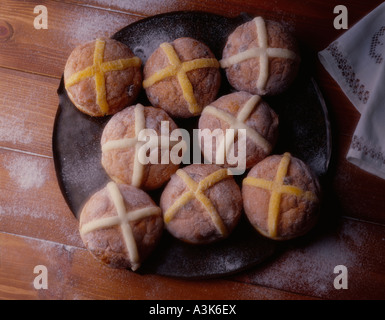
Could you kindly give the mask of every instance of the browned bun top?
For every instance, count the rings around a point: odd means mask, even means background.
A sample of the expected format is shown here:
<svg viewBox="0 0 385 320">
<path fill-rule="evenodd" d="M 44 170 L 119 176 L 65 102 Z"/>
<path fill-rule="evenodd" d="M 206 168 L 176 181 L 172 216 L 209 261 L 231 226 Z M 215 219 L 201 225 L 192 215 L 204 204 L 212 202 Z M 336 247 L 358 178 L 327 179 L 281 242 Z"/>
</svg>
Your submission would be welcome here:
<svg viewBox="0 0 385 320">
<path fill-rule="evenodd" d="M 240 124 L 243 129 L 252 130 L 256 132 L 264 141 L 261 145 L 260 141 L 257 143 L 250 133 L 246 131 L 246 168 L 250 168 L 270 154 L 278 138 L 278 125 L 279 121 L 278 116 L 265 101 L 247 92 L 236 92 L 222 96 L 210 104 L 209 108 L 203 110 L 202 114 L 199 120 L 199 129 L 208 129 L 212 132 L 217 129 L 222 129 L 225 136 L 227 129 L 237 128 Z M 239 115 L 250 101 L 252 106 L 250 112 L 246 112 L 246 120 L 238 119 Z M 217 141 L 213 138 L 212 145 L 212 162 L 216 163 L 217 148 L 216 147 Z M 235 141 L 233 148 L 236 155 L 238 154 L 238 134 L 236 133 Z M 230 120 L 234 123 L 233 124 L 220 117 L 221 112 L 231 116 Z M 223 164 L 227 167 L 236 166 L 228 164 L 225 157 Z M 201 145 L 203 153 L 204 150 L 204 140 Z M 219 111 L 219 116 L 215 113 Z"/>
<path fill-rule="evenodd" d="M 124 203 L 124 216 L 131 216 L 135 210 L 148 208 L 154 211 L 150 215 L 140 217 L 131 221 L 111 223 L 92 230 L 86 230 L 95 222 L 106 224 L 106 220 L 119 217 L 118 209 L 107 186 L 91 196 L 82 209 L 80 216 L 79 228 L 82 239 L 86 247 L 97 259 L 110 266 L 116 268 L 131 268 L 136 269 L 141 262 L 150 254 L 157 244 L 160 239 L 163 228 L 163 224 L 160 209 L 145 192 L 132 186 L 124 185 L 121 184 L 117 186 Z M 133 261 L 134 257 L 130 255 L 127 244 L 127 225 L 129 226 L 133 236 L 139 259 L 138 261 Z"/>
<path fill-rule="evenodd" d="M 65 66 L 64 73 L 64 80 L 67 92 L 70 99 L 78 109 L 87 114 L 93 116 L 101 116 L 114 114 L 133 102 L 137 97 L 142 85 L 142 78 L 141 63 L 139 58 L 135 57 L 131 50 L 124 44 L 113 39 L 103 38 L 83 44 L 75 48 L 70 55 Z M 104 49 L 100 49 L 101 56 L 97 59 L 101 64 L 101 69 L 105 70 L 104 77 L 101 73 L 99 81 L 104 81 L 104 89 L 101 88 L 99 95 L 102 102 L 98 101 L 95 73 L 82 76 L 80 81 L 76 82 L 72 81 L 76 74 L 94 66 L 95 56 L 97 52 L 96 47 L 104 42 Z M 119 65 L 119 61 L 125 60 L 133 58 L 132 61 L 124 65 Z M 106 70 L 107 66 L 106 62 L 116 63 L 111 70 Z M 105 100 L 101 97 L 105 93 Z"/>
<path fill-rule="evenodd" d="M 179 164 L 175 164 L 170 160 L 168 164 L 161 164 L 160 158 L 161 154 L 158 148 L 158 163 L 139 164 L 137 168 L 134 163 L 138 161 L 138 154 L 136 151 L 137 142 L 128 147 L 120 148 L 116 148 L 104 151 L 103 147 L 108 142 L 135 138 L 136 134 L 135 130 L 136 122 L 141 120 L 136 119 L 135 109 L 139 105 L 135 105 L 127 108 L 114 115 L 108 122 L 103 131 L 101 139 L 102 153 L 102 165 L 111 178 L 116 182 L 130 184 L 134 184 L 133 177 L 136 170 L 143 170 L 137 185 L 136 186 L 146 190 L 152 190 L 161 187 L 179 167 Z M 162 121 L 168 124 L 169 134 L 178 127 L 166 112 L 159 108 L 147 106 L 143 107 L 144 125 L 143 129 L 149 129 L 154 130 L 159 137 L 162 133 L 161 128 Z"/>
<path fill-rule="evenodd" d="M 274 52 L 268 59 L 266 67 L 267 73 L 267 79 L 262 87 L 258 87 L 258 80 L 265 72 L 264 62 L 257 56 L 226 67 L 226 75 L 231 85 L 239 91 L 247 91 L 254 94 L 265 95 L 275 95 L 281 93 L 287 89 L 293 81 L 297 75 L 300 61 L 299 52 L 296 40 L 288 30 L 279 22 L 268 20 L 263 20 L 265 25 L 265 31 L 261 27 L 259 31 L 256 22 L 256 18 L 237 27 L 229 36 L 223 51 L 222 61 L 252 48 L 260 48 L 260 42 L 264 41 L 259 35 L 265 36 L 267 41 L 267 48 L 275 48 L 289 50 L 294 56 L 290 58 L 274 56 Z"/>
<path fill-rule="evenodd" d="M 320 188 L 318 180 L 307 165 L 299 159 L 291 156 L 287 153 L 284 155 L 276 155 L 270 156 L 263 160 L 252 168 L 243 182 L 242 191 L 244 208 L 247 216 L 252 225 L 262 234 L 270 238 L 278 240 L 284 240 L 294 238 L 304 234 L 311 229 L 317 220 L 320 198 Z M 290 159 L 286 174 L 282 177 L 282 183 L 278 181 L 278 170 L 284 162 L 283 157 Z M 274 214 L 274 203 L 275 201 L 278 209 L 276 218 L 273 218 Z M 276 220 L 276 228 L 269 224 L 269 219 Z M 284 188 L 272 190 L 274 183 L 278 184 L 277 188 Z M 280 195 L 277 199 L 278 192 Z"/>
<path fill-rule="evenodd" d="M 227 171 L 215 165 L 205 164 L 193 164 L 177 171 L 166 186 L 161 196 L 160 203 L 167 229 L 173 236 L 186 242 L 198 244 L 208 243 L 222 239 L 228 236 L 237 224 L 241 214 L 242 206 L 241 192 L 233 177 L 226 174 L 220 178 L 212 176 Z M 218 217 L 220 221 L 217 224 L 214 217 Z M 224 232 L 220 232 L 220 225 L 222 225 Z M 182 175 L 180 171 L 185 174 L 187 178 Z M 185 197 L 190 193 L 190 197 Z M 202 194 L 198 191 L 201 190 Z"/>
<path fill-rule="evenodd" d="M 186 118 L 199 115 L 202 108 L 215 99 L 219 89 L 221 81 L 219 69 L 219 65 L 210 49 L 203 43 L 192 38 L 185 37 L 174 40 L 171 45 L 177 57 L 182 64 L 189 61 L 199 61 L 196 59 L 214 59 L 213 63 L 218 65 L 195 68 L 186 72 L 187 78 L 187 86 L 191 86 L 193 94 L 192 96 L 185 90 L 181 89 L 186 86 L 182 85 L 177 75 L 169 76 L 146 87 L 146 82 L 155 74 L 160 71 L 170 67 L 171 63 L 167 55 L 162 46 L 155 50 L 146 63 L 144 70 L 144 85 L 148 97 L 152 105 L 162 108 L 174 117 Z M 196 110 L 191 109 L 189 100 L 194 99 L 196 103 Z"/>
</svg>

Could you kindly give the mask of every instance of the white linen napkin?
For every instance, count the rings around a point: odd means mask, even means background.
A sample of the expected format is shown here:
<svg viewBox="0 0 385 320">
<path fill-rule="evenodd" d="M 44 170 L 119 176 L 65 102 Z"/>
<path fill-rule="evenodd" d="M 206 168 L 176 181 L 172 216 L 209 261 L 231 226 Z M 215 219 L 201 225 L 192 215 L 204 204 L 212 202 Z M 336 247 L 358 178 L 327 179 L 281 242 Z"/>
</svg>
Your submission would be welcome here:
<svg viewBox="0 0 385 320">
<path fill-rule="evenodd" d="M 317 54 L 324 67 L 336 81 L 352 103 L 361 114 L 360 119 L 353 135 L 350 147 L 346 156 L 347 160 L 364 170 L 384 179 L 385 175 L 385 1 L 363 18 L 325 49 Z"/>
</svg>

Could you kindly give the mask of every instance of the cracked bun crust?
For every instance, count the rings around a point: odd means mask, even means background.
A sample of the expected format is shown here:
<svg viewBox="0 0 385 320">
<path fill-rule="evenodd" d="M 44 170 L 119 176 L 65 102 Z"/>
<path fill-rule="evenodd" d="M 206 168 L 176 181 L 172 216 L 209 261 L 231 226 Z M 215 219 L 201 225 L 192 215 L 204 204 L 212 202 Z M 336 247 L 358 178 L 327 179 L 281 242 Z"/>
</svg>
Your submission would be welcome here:
<svg viewBox="0 0 385 320">
<path fill-rule="evenodd" d="M 165 164 L 160 163 L 160 148 L 157 149 L 158 158 L 156 163 L 150 161 L 146 165 L 139 161 L 139 152 L 138 147 L 142 146 L 137 140 L 137 130 L 148 129 L 154 130 L 159 138 L 161 134 L 161 127 L 162 121 L 168 121 L 169 134 L 178 127 L 166 112 L 161 109 L 138 104 L 127 108 L 114 115 L 108 122 L 103 131 L 101 139 L 102 151 L 102 165 L 111 179 L 117 182 L 132 185 L 145 190 L 153 190 L 162 186 L 178 168 L 180 164 L 175 164 L 171 161 Z M 170 148 L 161 150 L 168 153 L 172 146 L 170 142 Z"/>
<path fill-rule="evenodd" d="M 64 73 L 64 80 L 67 93 L 70 99 L 79 110 L 91 116 L 98 117 L 108 115 L 113 115 L 127 106 L 134 103 L 142 86 L 142 77 L 141 62 L 125 44 L 112 39 L 97 39 L 97 40 L 83 44 L 75 48 L 70 55 L 65 66 Z"/>
<path fill-rule="evenodd" d="M 227 174 L 227 170 L 215 165 L 205 164 L 192 164 L 177 171 L 166 186 L 161 196 L 160 204 L 163 214 L 165 224 L 168 231 L 175 237 L 188 243 L 199 244 L 209 243 L 220 240 L 227 237 L 232 231 L 238 223 L 241 214 L 242 206 L 242 199 L 240 189 L 233 177 Z"/>
<path fill-rule="evenodd" d="M 315 224 L 319 213 L 319 207 L 320 187 L 317 179 L 310 169 L 304 162 L 286 153 L 283 155 L 274 155 L 266 158 L 251 169 L 247 176 L 243 181 L 242 192 L 244 209 L 247 217 L 256 230 L 266 237 L 278 240 L 288 240 L 302 235 L 309 231 Z"/>
<path fill-rule="evenodd" d="M 294 38 L 283 25 L 277 22 L 268 20 L 263 20 L 260 16 L 250 21 L 243 24 L 236 28 L 229 36 L 223 51 L 221 64 L 226 70 L 226 74 L 229 82 L 233 87 L 239 91 L 246 91 L 253 94 L 264 95 L 276 95 L 286 90 L 294 80 L 298 72 L 300 60 L 298 47 Z M 247 51 L 252 55 L 241 61 L 229 61 L 235 56 Z"/>
<path fill-rule="evenodd" d="M 221 80 L 219 68 L 219 64 L 211 50 L 204 44 L 192 38 L 185 37 L 174 40 L 171 44 L 163 44 L 157 49 L 153 53 L 146 62 L 144 69 L 144 80 L 143 85 L 146 91 L 147 96 L 153 106 L 160 107 L 174 117 L 181 118 L 188 118 L 194 116 L 199 115 L 203 107 L 212 102 L 216 97 L 220 86 Z M 159 76 L 164 70 L 168 71 L 167 75 Z M 178 72 L 175 70 L 184 70 L 184 72 Z M 172 70 L 173 66 L 178 66 Z"/>
<path fill-rule="evenodd" d="M 225 136 L 227 129 L 236 127 L 248 130 L 246 133 L 246 168 L 250 168 L 270 154 L 278 138 L 278 116 L 270 107 L 267 103 L 258 97 L 246 92 L 236 92 L 221 97 L 204 109 L 199 120 L 199 129 L 208 129 L 212 132 L 217 129 L 222 129 Z M 221 146 L 224 142 L 218 143 L 218 151 L 216 141 L 212 138 L 212 147 L 211 158 L 214 163 L 228 167 L 233 167 L 237 165 L 226 161 L 227 157 L 223 157 L 222 163 L 216 162 L 217 151 L 224 154 L 224 150 Z M 238 155 L 239 148 L 236 134 L 234 144 L 229 145 L 231 154 Z M 201 140 L 201 149 L 206 159 L 211 159 L 204 153 L 204 139 Z M 252 135 L 250 130 L 255 131 L 257 135 L 260 135 L 259 139 Z M 226 120 L 221 114 L 225 113 L 225 117 L 231 117 Z M 263 138 L 263 142 L 258 140 Z"/>
<path fill-rule="evenodd" d="M 97 259 L 111 267 L 116 268 L 130 268 L 135 271 L 140 265 L 150 254 L 157 245 L 161 237 L 163 228 L 163 222 L 160 209 L 145 192 L 132 186 L 109 183 L 107 186 L 93 194 L 85 204 L 81 212 L 79 228 L 82 239 L 86 247 Z"/>
</svg>

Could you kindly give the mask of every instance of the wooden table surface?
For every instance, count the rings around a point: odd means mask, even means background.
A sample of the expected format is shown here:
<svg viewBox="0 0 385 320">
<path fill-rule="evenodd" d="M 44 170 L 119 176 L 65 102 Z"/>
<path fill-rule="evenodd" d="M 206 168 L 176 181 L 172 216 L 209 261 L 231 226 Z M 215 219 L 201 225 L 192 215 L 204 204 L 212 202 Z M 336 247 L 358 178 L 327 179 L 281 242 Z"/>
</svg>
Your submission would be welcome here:
<svg viewBox="0 0 385 320">
<path fill-rule="evenodd" d="M 328 1 L 314 0 L 302 1 L 280 0 L 193 0 L 187 1 L 159 0 L 68 0 L 64 1 L 44 0 L 1 0 L 0 7 L 0 299 L 239 299 L 243 300 L 266 299 L 385 299 L 385 181 L 368 174 L 347 162 L 345 157 L 358 120 L 359 114 L 316 58 L 316 54 L 345 31 L 333 28 L 334 12 L 335 5 L 344 4 L 348 10 L 349 28 L 383 1 Z M 67 206 L 59 188 L 54 167 L 52 149 L 52 132 L 58 104 L 57 90 L 67 57 L 75 46 L 99 36 L 110 36 L 122 27 L 148 16 L 177 10 L 201 10 L 228 16 L 236 16 L 242 12 L 263 16 L 285 22 L 314 58 L 314 75 L 326 100 L 332 125 L 333 139 L 333 151 L 330 168 L 325 181 L 325 207 L 320 221 L 314 230 L 303 238 L 290 242 L 264 263 L 235 275 L 209 280 L 185 280 L 155 275 L 140 275 L 130 271 L 110 269 L 97 262 L 84 247 L 78 232 L 78 222 Z M 34 7 L 43 4 L 48 10 L 48 29 L 35 29 L 33 23 L 36 16 Z M 333 268 L 338 265 L 345 265 L 348 271 L 348 289 L 338 289 L 333 286 L 336 275 Z M 45 265 L 48 271 L 48 289 L 36 289 L 34 284 L 36 265 Z"/>
</svg>

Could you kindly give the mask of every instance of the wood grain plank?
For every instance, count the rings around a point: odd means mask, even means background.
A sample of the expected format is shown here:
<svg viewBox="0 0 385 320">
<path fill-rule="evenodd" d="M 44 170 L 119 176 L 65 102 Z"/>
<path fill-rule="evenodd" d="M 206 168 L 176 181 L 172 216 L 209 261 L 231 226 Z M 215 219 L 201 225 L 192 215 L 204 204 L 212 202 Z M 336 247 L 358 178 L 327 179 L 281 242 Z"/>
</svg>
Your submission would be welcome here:
<svg viewBox="0 0 385 320">
<path fill-rule="evenodd" d="M 233 300 L 280 299 L 290 300 L 301 299 L 312 299 L 305 296 L 273 289 L 227 280 L 188 281 L 152 275 L 141 275 L 125 270 L 120 270 L 108 268 L 97 261 L 84 249 L 52 242 L 9 234 L 0 232 L 0 299 L 10 299 L 73 300 L 98 299 L 115 300 L 119 299 L 140 300 L 180 300 L 203 299 Z M 33 282 L 36 276 L 33 272 L 35 265 L 44 265 L 48 271 L 48 289 L 35 289 Z"/>
<path fill-rule="evenodd" d="M 78 222 L 68 208 L 58 186 L 54 168 L 53 159 L 0 149 L 0 231 L 11 233 L 53 241 L 69 245 L 83 246 L 78 231 Z"/>
<path fill-rule="evenodd" d="M 164 0 L 160 1 L 156 0 L 134 0 L 130 1 L 118 0 L 88 0 L 84 1 L 76 0 L 64 0 L 69 3 L 73 3 L 84 6 L 97 7 L 115 11 L 146 16 L 175 11 L 194 10 L 209 12 L 226 16 L 233 17 L 245 12 L 253 16 L 262 15 L 267 18 L 275 19 L 283 22 L 294 31 L 299 38 L 301 42 L 303 41 L 313 49 L 320 50 L 327 45 L 344 31 L 334 29 L 333 25 L 333 21 L 336 15 L 333 12 L 334 6 L 343 4 L 347 6 L 349 14 L 349 25 L 352 25 L 367 13 L 383 2 L 379 0 L 372 1 L 369 3 L 356 1 L 342 2 L 338 0 L 327 1 L 295 2 L 288 0 L 279 0 L 273 1 L 261 0 L 257 1 L 253 0 L 228 0 L 224 1 L 208 0 L 203 1 L 195 0 L 186 1 Z"/>
<path fill-rule="evenodd" d="M 59 78 L 62 74 L 67 58 L 75 46 L 99 37 L 108 37 L 123 27 L 139 19 L 135 16 L 87 7 L 73 5 L 65 3 L 47 0 L 37 1 L 29 0 L 25 1 L 3 0 L 0 3 L 0 21 L 7 22 L 12 28 L 12 35 L 8 40 L 1 42 L 0 51 L 0 66 Z M 32 11 L 37 4 L 46 6 L 48 11 L 48 29 L 36 30 L 33 25 L 34 20 L 37 15 Z"/>
<path fill-rule="evenodd" d="M 304 238 L 284 244 L 281 252 L 269 262 L 259 268 L 244 274 L 239 279 L 244 281 L 267 286 L 327 299 L 385 299 L 385 247 L 384 226 L 366 223 L 349 219 L 338 219 L 330 220 L 330 216 L 312 232 Z M 334 268 L 340 264 L 347 268 L 348 289 L 338 289 L 334 288 L 334 281 L 338 274 L 334 273 Z"/>
<path fill-rule="evenodd" d="M 58 98 L 56 92 L 59 85 L 59 80 L 43 76 L 30 74 L 8 69 L 0 68 L 0 147 L 10 148 L 52 157 L 52 134 L 54 121 L 58 106 Z"/>
</svg>

